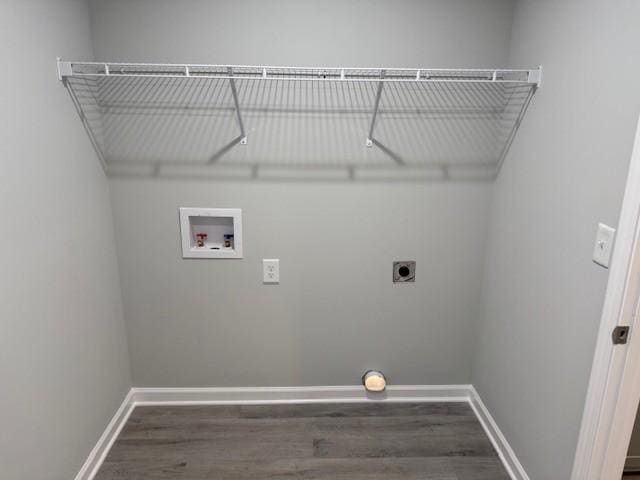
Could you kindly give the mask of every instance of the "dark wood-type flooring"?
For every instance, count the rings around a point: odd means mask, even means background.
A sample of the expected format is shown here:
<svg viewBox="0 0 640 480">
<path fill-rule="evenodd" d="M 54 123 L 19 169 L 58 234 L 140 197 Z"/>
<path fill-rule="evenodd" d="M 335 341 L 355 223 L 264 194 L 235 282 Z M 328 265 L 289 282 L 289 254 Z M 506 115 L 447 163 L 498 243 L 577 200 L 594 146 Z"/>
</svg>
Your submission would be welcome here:
<svg viewBox="0 0 640 480">
<path fill-rule="evenodd" d="M 197 480 L 229 479 L 240 480 L 276 479 L 379 480 L 508 480 L 508 476 L 490 442 L 470 407 L 465 403 L 353 403 L 349 404 L 310 404 L 251 406 L 184 406 L 136 407 L 94 480 L 154 479 Z"/>
</svg>

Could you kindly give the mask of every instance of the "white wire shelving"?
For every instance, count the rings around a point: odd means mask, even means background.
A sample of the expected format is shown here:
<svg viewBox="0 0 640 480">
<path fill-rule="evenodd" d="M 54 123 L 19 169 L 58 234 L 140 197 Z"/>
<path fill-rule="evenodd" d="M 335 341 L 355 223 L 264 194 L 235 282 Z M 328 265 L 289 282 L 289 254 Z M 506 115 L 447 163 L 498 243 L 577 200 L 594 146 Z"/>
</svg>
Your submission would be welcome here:
<svg viewBox="0 0 640 480">
<path fill-rule="evenodd" d="M 323 68 L 220 65 L 84 62 L 58 60 L 58 76 L 67 88 L 92 143 L 106 171 L 111 174 L 196 175 L 247 173 L 254 178 L 283 170 L 302 169 L 307 172 L 344 172 L 347 179 L 371 178 L 376 172 L 405 171 L 412 179 L 416 172 L 428 172 L 429 176 L 449 178 L 458 174 L 494 178 L 498 173 L 532 97 L 541 82 L 542 69 Z"/>
</svg>

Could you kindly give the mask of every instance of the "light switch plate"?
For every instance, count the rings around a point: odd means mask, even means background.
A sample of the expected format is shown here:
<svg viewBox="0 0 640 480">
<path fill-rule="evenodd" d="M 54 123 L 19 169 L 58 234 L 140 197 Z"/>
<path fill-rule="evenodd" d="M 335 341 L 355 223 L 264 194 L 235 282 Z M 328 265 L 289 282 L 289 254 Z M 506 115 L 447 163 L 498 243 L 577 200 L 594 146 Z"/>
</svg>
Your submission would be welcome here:
<svg viewBox="0 0 640 480">
<path fill-rule="evenodd" d="M 263 259 L 263 283 L 268 284 L 279 284 L 279 259 Z"/>
<path fill-rule="evenodd" d="M 604 224 L 599 223 L 593 255 L 593 261 L 597 264 L 603 266 L 601 267 L 609 268 L 609 266 L 614 245 L 615 229 Z"/>
</svg>

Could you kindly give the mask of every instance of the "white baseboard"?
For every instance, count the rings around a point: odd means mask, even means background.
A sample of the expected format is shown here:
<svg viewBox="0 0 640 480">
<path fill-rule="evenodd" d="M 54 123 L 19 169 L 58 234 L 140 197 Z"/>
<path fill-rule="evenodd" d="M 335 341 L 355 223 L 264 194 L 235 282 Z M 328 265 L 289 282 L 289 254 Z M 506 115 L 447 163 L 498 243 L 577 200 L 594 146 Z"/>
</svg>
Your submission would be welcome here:
<svg viewBox="0 0 640 480">
<path fill-rule="evenodd" d="M 110 421 L 105 430 L 90 453 L 87 459 L 76 476 L 74 480 L 91 480 L 96 474 L 103 462 L 112 446 L 128 419 L 135 406 L 133 389 L 131 389 L 125 397 L 122 403 Z"/>
<path fill-rule="evenodd" d="M 242 387 L 222 388 L 132 388 L 136 405 L 182 405 L 205 404 L 259 404 L 292 403 L 371 402 L 388 401 L 392 402 L 421 401 L 468 401 L 470 385 L 446 385 L 442 386 L 422 385 L 390 386 L 383 393 L 367 393 L 362 386 L 277 387 L 264 387 L 248 388 Z"/>
<path fill-rule="evenodd" d="M 367 393 L 362 386 L 289 387 L 181 388 L 132 388 L 112 419 L 77 476 L 74 480 L 92 480 L 130 415 L 135 406 L 187 405 L 278 404 L 311 403 L 385 402 L 468 402 L 475 413 L 497 451 L 505 467 L 513 480 L 529 480 L 529 478 L 472 385 L 410 385 L 408 386 L 389 386 L 385 392 L 377 394 Z"/>
<path fill-rule="evenodd" d="M 481 399 L 478 393 L 473 386 L 470 386 L 469 397 L 469 402 L 471 406 L 496 450 L 509 474 L 513 480 L 530 480 L 529 477 L 514 452 L 487 408 Z"/>
</svg>

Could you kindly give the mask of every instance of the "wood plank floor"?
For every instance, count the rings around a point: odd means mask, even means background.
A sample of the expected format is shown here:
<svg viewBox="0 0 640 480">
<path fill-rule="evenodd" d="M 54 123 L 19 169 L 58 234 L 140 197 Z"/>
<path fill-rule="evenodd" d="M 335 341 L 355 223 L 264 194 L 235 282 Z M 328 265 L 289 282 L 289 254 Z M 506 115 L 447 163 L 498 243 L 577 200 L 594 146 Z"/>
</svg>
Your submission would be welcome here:
<svg viewBox="0 0 640 480">
<path fill-rule="evenodd" d="M 350 404 L 312 404 L 257 406 L 202 406 L 136 407 L 94 480 L 153 479 L 195 480 L 214 479 L 254 480 L 263 479 L 371 480 L 508 480 L 508 476 L 490 442 L 470 407 L 465 403 L 354 403 Z"/>
</svg>

